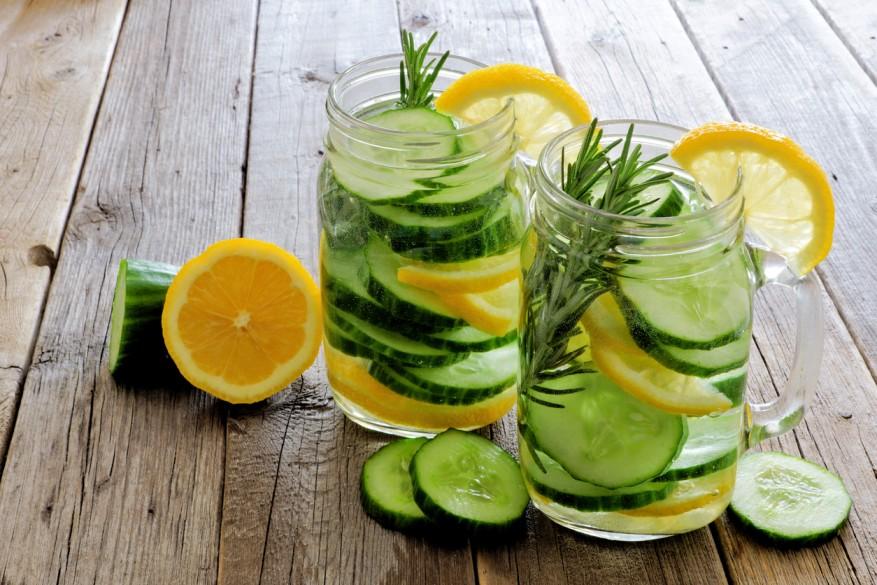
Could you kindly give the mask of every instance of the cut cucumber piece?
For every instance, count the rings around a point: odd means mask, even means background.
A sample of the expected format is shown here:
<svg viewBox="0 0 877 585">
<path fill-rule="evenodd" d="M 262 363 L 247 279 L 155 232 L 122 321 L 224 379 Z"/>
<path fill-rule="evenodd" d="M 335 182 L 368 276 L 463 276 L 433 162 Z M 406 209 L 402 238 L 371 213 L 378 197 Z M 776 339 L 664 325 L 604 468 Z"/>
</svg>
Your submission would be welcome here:
<svg viewBox="0 0 877 585">
<path fill-rule="evenodd" d="M 748 330 L 743 335 L 727 344 L 707 350 L 699 349 L 685 349 L 655 342 L 651 347 L 643 347 L 644 335 L 634 337 L 638 345 L 653 356 L 656 360 L 665 366 L 683 374 L 704 377 L 708 377 L 736 369 L 747 363 L 748 359 L 751 337 Z"/>
<path fill-rule="evenodd" d="M 453 119 L 432 109 L 423 107 L 392 109 L 364 118 L 369 123 L 382 128 L 400 132 L 415 133 L 441 133 L 452 132 L 456 130 Z M 457 140 L 454 135 L 448 136 L 438 136 L 431 139 L 435 144 L 435 156 L 449 156 L 457 151 Z"/>
<path fill-rule="evenodd" d="M 624 277 L 618 279 L 618 303 L 625 315 L 632 336 L 648 347 L 657 342 L 685 349 L 710 349 L 731 343 L 747 333 L 750 326 L 751 300 L 749 275 L 742 254 L 727 255 L 725 260 L 707 270 L 683 278 L 667 279 Z"/>
<path fill-rule="evenodd" d="M 466 392 L 437 390 L 431 388 L 427 388 L 413 382 L 409 379 L 401 376 L 398 371 L 405 366 L 398 364 L 383 363 L 379 361 L 373 361 L 369 367 L 369 373 L 372 377 L 391 390 L 398 394 L 412 399 L 431 404 L 455 406 L 463 406 L 476 404 L 502 393 L 507 388 L 480 390 L 476 391 L 472 390 Z"/>
<path fill-rule="evenodd" d="M 404 335 L 417 337 L 427 335 L 460 331 L 460 328 L 451 328 L 415 322 L 392 313 L 369 294 L 364 283 L 368 270 L 363 249 L 333 249 L 323 244 L 322 249 L 321 278 L 325 306 L 340 309 L 379 327 L 396 331 Z M 446 348 L 439 340 L 429 345 L 441 348 Z M 447 349 L 457 350 L 459 348 L 448 345 Z"/>
<path fill-rule="evenodd" d="M 435 347 L 452 351 L 479 352 L 488 351 L 505 345 L 517 339 L 517 330 L 512 330 L 501 336 L 496 336 L 471 326 L 459 328 L 421 336 L 419 339 L 428 345 Z"/>
<path fill-rule="evenodd" d="M 360 484 L 361 500 L 365 512 L 371 517 L 387 528 L 404 531 L 421 531 L 431 526 L 431 522 L 414 501 L 409 465 L 416 451 L 428 441 L 424 438 L 409 438 L 396 440 L 384 446 L 369 457 L 363 465 Z"/>
<path fill-rule="evenodd" d="M 519 202 L 511 198 L 505 198 L 489 217 L 482 228 L 476 232 L 455 238 L 422 245 L 404 240 L 397 240 L 390 242 L 393 250 L 408 258 L 432 262 L 458 262 L 497 254 L 504 251 L 519 242 L 524 230 L 524 217 Z"/>
<path fill-rule="evenodd" d="M 654 481 L 674 481 L 700 477 L 728 467 L 736 461 L 742 438 L 742 412 L 738 408 L 716 416 L 706 416 L 688 419 L 688 437 L 679 455 L 669 468 Z"/>
<path fill-rule="evenodd" d="M 637 202 L 650 202 L 640 210 L 639 217 L 674 217 L 680 214 L 685 204 L 685 198 L 673 182 L 669 180 L 647 188 L 637 195 Z M 593 198 L 592 204 L 602 199 L 609 178 L 603 177 L 592 188 L 591 193 Z M 649 170 L 642 172 L 633 182 L 638 184 L 659 174 L 658 171 Z"/>
<path fill-rule="evenodd" d="M 544 466 L 545 472 L 535 463 L 529 449 L 521 448 L 521 468 L 525 475 L 525 479 L 537 493 L 561 505 L 588 512 L 603 511 L 613 511 L 643 507 L 665 498 L 673 491 L 675 484 L 671 482 L 649 482 L 626 488 L 610 489 L 575 480 L 557 463 L 545 454 L 536 452 L 540 462 Z"/>
<path fill-rule="evenodd" d="M 374 230 L 394 240 L 406 240 L 415 245 L 422 245 L 459 236 L 480 229 L 490 216 L 488 207 L 452 216 L 437 216 L 423 215 L 402 206 L 382 205 L 380 206 L 371 206 L 368 211 L 368 223 Z"/>
<path fill-rule="evenodd" d="M 367 349 L 356 355 L 373 359 L 377 356 L 415 366 L 432 367 L 451 364 L 466 359 L 467 353 L 456 353 L 431 347 L 416 340 L 404 336 L 398 333 L 377 327 L 350 314 L 336 309 L 326 311 L 325 318 L 327 335 L 337 336 L 338 332 L 343 332 L 346 338 Z M 333 324 L 337 329 L 332 329 Z"/>
<path fill-rule="evenodd" d="M 741 404 L 744 396 L 748 375 L 748 368 L 744 366 L 738 369 L 730 371 L 714 377 L 709 380 L 710 384 L 732 401 L 735 406 Z"/>
<path fill-rule="evenodd" d="M 459 527 L 475 532 L 494 532 L 509 528 L 522 518 L 529 499 L 517 462 L 501 448 L 482 436 L 450 428 L 422 446 L 415 454 L 410 466 L 415 501 L 430 518 L 445 525 Z"/>
<path fill-rule="evenodd" d="M 146 377 L 153 378 L 176 370 L 167 353 L 162 335 L 161 319 L 166 293 L 178 270 L 177 266 L 144 260 L 124 259 L 120 262 L 113 299 L 109 337 L 109 369 L 115 378 L 134 381 Z"/>
<path fill-rule="evenodd" d="M 800 458 L 777 452 L 754 452 L 746 455 L 738 462 L 736 487 L 729 506 L 736 517 L 760 536 L 775 543 L 793 546 L 815 544 L 829 539 L 837 533 L 845 522 L 851 509 L 852 501 L 840 477 L 821 466 Z"/>
<path fill-rule="evenodd" d="M 429 216 L 452 216 L 481 209 L 493 208 L 503 198 L 507 195 L 506 189 L 501 185 L 482 191 L 477 191 L 471 188 L 446 188 L 409 203 L 404 203 L 405 207 L 416 213 Z"/>
<path fill-rule="evenodd" d="M 616 488 L 636 485 L 654 478 L 663 473 L 678 455 L 686 439 L 687 429 L 685 417 L 664 412 L 633 397 L 600 374 L 576 374 L 548 382 L 529 390 L 530 394 L 539 392 L 538 400 L 524 400 L 526 407 L 526 423 L 537 443 L 537 448 L 555 460 L 575 479 L 607 488 Z"/>
<path fill-rule="evenodd" d="M 441 301 L 437 295 L 425 290 L 399 282 L 396 275 L 398 270 L 403 264 L 403 260 L 397 255 L 378 237 L 373 236 L 369 241 L 366 251 L 366 259 L 368 270 L 366 287 L 368 292 L 392 314 L 403 316 L 409 320 L 435 327 L 453 328 L 465 325 L 464 321 L 458 318 Z"/>
<path fill-rule="evenodd" d="M 411 202 L 430 194 L 430 191 L 425 191 L 416 174 L 398 170 L 386 169 L 367 161 L 353 159 L 329 149 L 327 155 L 334 179 L 345 191 L 371 204 L 395 204 Z"/>
<path fill-rule="evenodd" d="M 448 395 L 456 397 L 472 397 L 474 402 L 485 399 L 512 385 L 516 379 L 519 365 L 517 343 L 512 343 L 491 351 L 470 354 L 466 359 L 447 366 L 431 368 L 393 367 L 388 364 L 390 370 L 397 376 L 420 388 L 439 395 Z"/>
</svg>

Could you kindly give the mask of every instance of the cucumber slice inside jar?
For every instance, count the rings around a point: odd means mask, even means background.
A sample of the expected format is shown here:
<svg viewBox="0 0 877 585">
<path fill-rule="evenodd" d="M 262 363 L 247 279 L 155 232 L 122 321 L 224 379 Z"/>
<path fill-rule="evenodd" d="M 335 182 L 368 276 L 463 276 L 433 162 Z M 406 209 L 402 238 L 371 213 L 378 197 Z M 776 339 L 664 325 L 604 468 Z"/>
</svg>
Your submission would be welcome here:
<svg viewBox="0 0 877 585">
<path fill-rule="evenodd" d="M 677 457 L 687 437 L 686 417 L 665 412 L 635 398 L 599 374 L 578 374 L 543 383 L 546 392 L 539 393 L 538 387 L 529 390 L 539 401 L 524 398 L 526 423 L 537 443 L 535 447 L 556 461 L 575 479 L 605 488 L 618 488 L 636 485 L 652 479 L 663 473 Z M 578 392 L 558 393 L 577 389 Z"/>
</svg>

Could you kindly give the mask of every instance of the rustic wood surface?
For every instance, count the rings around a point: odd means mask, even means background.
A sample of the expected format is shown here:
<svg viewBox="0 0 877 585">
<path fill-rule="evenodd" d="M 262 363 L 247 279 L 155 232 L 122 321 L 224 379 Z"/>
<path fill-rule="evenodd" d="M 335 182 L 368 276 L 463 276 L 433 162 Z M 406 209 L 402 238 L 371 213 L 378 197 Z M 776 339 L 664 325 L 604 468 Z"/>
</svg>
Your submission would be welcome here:
<svg viewBox="0 0 877 585">
<path fill-rule="evenodd" d="M 0 411 L 0 584 L 145 583 L 416 583 L 877 583 L 877 291 L 874 112 L 877 107 L 877 4 L 842 0 L 708 1 L 384 0 L 362 3 L 321 0 L 216 0 L 210 3 L 163 0 L 13 0 L 0 6 Z M 321 160 L 325 89 L 337 73 L 364 57 L 396 51 L 399 25 L 424 33 L 438 29 L 441 47 L 490 63 L 512 60 L 555 70 L 576 85 L 600 118 L 635 117 L 687 125 L 736 117 L 790 133 L 831 172 L 839 211 L 834 252 L 818 271 L 825 288 L 826 352 L 817 397 L 799 429 L 767 445 L 821 462 L 842 475 L 856 502 L 848 526 L 829 544 L 794 552 L 762 547 L 724 517 L 705 530 L 647 545 L 617 545 L 579 537 L 530 509 L 525 532 L 507 544 L 442 546 L 382 529 L 361 513 L 357 485 L 362 460 L 387 439 L 351 424 L 333 406 L 320 361 L 289 389 L 263 404 L 230 408 L 183 386 L 147 389 L 117 386 L 106 372 L 105 343 L 116 263 L 126 255 L 179 263 L 216 239 L 240 234 L 278 242 L 316 269 L 316 171 Z M 769 399 L 781 388 L 792 349 L 792 315 L 789 295 L 771 289 L 760 295 L 750 387 L 754 399 Z M 500 443 L 514 450 L 514 426 L 509 417 L 487 430 Z"/>
</svg>

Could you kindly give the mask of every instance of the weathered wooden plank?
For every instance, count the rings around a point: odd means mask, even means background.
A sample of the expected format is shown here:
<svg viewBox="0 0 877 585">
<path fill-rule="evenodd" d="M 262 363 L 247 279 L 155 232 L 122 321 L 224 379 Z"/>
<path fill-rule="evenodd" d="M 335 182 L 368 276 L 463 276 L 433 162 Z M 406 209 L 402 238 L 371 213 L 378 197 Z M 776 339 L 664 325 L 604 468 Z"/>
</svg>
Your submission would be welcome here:
<svg viewBox="0 0 877 585">
<path fill-rule="evenodd" d="M 718 526 L 733 577 L 772 582 L 774 578 L 800 582 L 870 582 L 877 571 L 874 531 L 874 495 L 877 491 L 876 453 L 877 433 L 872 417 L 877 389 L 867 369 L 870 348 L 863 348 L 860 335 L 866 335 L 875 302 L 874 290 L 858 288 L 875 274 L 866 235 L 873 231 L 874 215 L 861 191 L 872 164 L 870 118 L 862 114 L 874 101 L 875 89 L 808 2 L 748 3 L 707 8 L 694 2 L 679 2 L 677 9 L 737 117 L 791 133 L 832 172 L 838 212 L 835 250 L 820 272 L 831 299 L 826 296 L 826 350 L 817 397 L 800 429 L 770 446 L 800 453 L 840 472 L 857 503 L 848 526 L 837 540 L 816 549 L 785 553 L 759 546 L 724 523 Z M 776 386 L 784 381 L 792 336 L 790 299 L 770 290 L 759 305 L 755 336 Z M 849 301 L 852 294 L 859 296 L 854 304 Z M 843 272 L 858 267 L 856 274 Z M 808 96 L 805 101 L 792 96 Z"/>
<path fill-rule="evenodd" d="M 877 83 L 877 4 L 870 2 L 852 2 L 841 0 L 813 0 L 816 6 L 853 55 L 875 83 Z"/>
<path fill-rule="evenodd" d="M 116 387 L 106 370 L 104 349 L 117 261 L 126 255 L 180 262 L 213 240 L 238 234 L 241 212 L 241 192 L 256 2 L 233 0 L 212 3 L 132 0 L 123 26 L 73 212 L 64 237 L 56 279 L 50 291 L 32 365 L 26 381 L 0 491 L 0 582 L 17 584 L 71 583 L 214 583 L 216 578 L 224 446 L 224 407 L 188 387 L 164 388 Z"/>
<path fill-rule="evenodd" d="M 709 531 L 705 529 L 682 537 L 655 543 L 634 546 L 603 542 L 583 537 L 556 526 L 536 511 L 531 509 L 526 536 L 508 547 L 477 547 L 478 581 L 483 584 L 506 583 L 718 583 L 726 581 L 717 550 Z M 440 31 L 441 46 L 489 63 L 507 60 L 527 63 L 551 70 L 552 60 L 529 2 L 427 2 L 402 0 L 399 5 L 402 25 Z M 649 98 L 646 86 L 636 81 L 625 81 L 625 72 L 653 64 L 643 54 L 623 58 L 614 52 L 602 55 L 604 62 L 615 74 L 611 81 L 602 70 L 590 79 L 574 68 L 582 57 L 570 60 L 565 58 L 573 40 L 581 39 L 598 20 L 591 12 L 583 15 L 570 15 L 568 11 L 577 9 L 575 3 L 560 4 L 551 2 L 542 7 L 542 13 L 552 13 L 551 24 L 564 19 L 572 26 L 569 38 L 549 37 L 554 62 L 582 92 L 598 114 L 610 110 L 607 104 L 616 104 L 613 115 L 622 115 L 617 103 L 620 98 L 610 81 L 640 87 L 639 99 L 627 98 L 632 107 L 648 107 L 655 98 L 669 116 L 673 102 L 671 93 Z M 514 417 L 510 415 L 492 429 L 494 438 L 508 448 L 514 449 Z M 680 60 L 679 74 L 683 75 L 688 57 L 684 50 L 675 50 L 675 41 L 666 54 Z M 680 108 L 680 116 L 698 105 L 693 102 Z M 639 115 L 654 118 L 650 109 Z M 470 53 L 463 53 L 461 47 L 470 47 Z M 688 42 L 680 28 L 684 44 Z"/>
<path fill-rule="evenodd" d="M 872 115 L 877 99 L 877 89 L 811 3 L 805 0 L 764 3 L 751 1 L 717 7 L 686 1 L 677 4 L 718 83 L 722 86 L 736 115 L 755 123 L 777 128 L 794 136 L 824 167 L 831 176 L 837 206 L 834 250 L 818 270 L 873 375 L 877 375 L 877 321 L 872 317 L 877 301 L 877 266 L 872 260 L 877 254 L 877 243 L 871 235 L 877 230 L 877 213 L 874 208 L 871 179 L 877 172 L 877 147 L 872 139 L 877 131 L 877 122 Z"/>
<path fill-rule="evenodd" d="M 474 581 L 471 554 L 465 542 L 457 549 L 442 548 L 383 529 L 365 516 L 359 503 L 358 477 L 365 458 L 388 440 L 348 422 L 332 403 L 321 364 L 308 371 L 293 387 L 259 407 L 229 411 L 225 488 L 222 522 L 220 583 L 235 585 L 251 583 L 465 583 Z M 321 1 L 262 0 L 256 56 L 248 164 L 244 235 L 272 240 L 295 252 L 316 275 L 317 225 L 316 172 L 321 159 L 322 138 L 326 127 L 324 105 L 328 83 L 346 67 L 367 57 L 398 51 L 397 9 L 391 0 L 365 4 Z"/>
<path fill-rule="evenodd" d="M 60 241 L 125 8 L 126 0 L 103 0 L 88 4 L 74 0 L 9 0 L 0 7 L 0 133 L 0 300 L 0 377 L 0 463 L 4 458 L 18 402 L 19 391 L 30 357 Z"/>
</svg>

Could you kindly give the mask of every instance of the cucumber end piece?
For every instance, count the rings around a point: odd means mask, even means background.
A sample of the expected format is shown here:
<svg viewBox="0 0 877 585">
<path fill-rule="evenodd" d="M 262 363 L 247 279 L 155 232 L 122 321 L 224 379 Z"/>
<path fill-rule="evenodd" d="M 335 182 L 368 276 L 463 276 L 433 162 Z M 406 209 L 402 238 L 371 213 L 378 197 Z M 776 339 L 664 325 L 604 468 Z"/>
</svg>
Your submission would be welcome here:
<svg viewBox="0 0 877 585">
<path fill-rule="evenodd" d="M 119 266 L 116 284 L 114 292 L 111 314 L 110 334 L 109 345 L 109 371 L 113 374 L 115 374 L 119 364 L 121 341 L 124 331 L 125 304 L 128 262 L 127 259 L 121 259 Z"/>
</svg>

